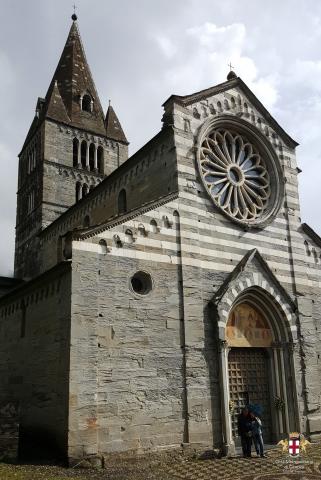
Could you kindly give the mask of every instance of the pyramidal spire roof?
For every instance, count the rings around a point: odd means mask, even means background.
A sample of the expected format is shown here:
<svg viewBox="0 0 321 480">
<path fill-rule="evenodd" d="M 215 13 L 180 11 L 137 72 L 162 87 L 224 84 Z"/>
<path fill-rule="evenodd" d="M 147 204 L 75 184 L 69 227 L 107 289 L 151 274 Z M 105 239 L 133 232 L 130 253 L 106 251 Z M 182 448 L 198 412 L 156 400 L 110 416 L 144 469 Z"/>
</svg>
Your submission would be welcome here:
<svg viewBox="0 0 321 480">
<path fill-rule="evenodd" d="M 106 127 L 106 133 L 107 137 L 121 142 L 128 143 L 127 139 L 124 133 L 120 123 L 116 114 L 110 103 L 107 111 L 105 123 Z"/>
<path fill-rule="evenodd" d="M 23 150 L 42 122 L 46 118 L 60 122 L 121 142 L 128 143 L 119 121 L 112 107 L 110 105 L 105 117 L 85 54 L 77 23 L 77 17 L 75 14 L 71 16 L 73 21 L 62 53 L 45 98 L 38 98 L 35 116 L 22 148 Z M 83 98 L 87 103 L 87 108 L 83 108 Z"/>
<path fill-rule="evenodd" d="M 97 92 L 86 57 L 76 20 L 73 17 L 73 22 L 70 29 L 67 40 L 47 93 L 46 98 L 47 107 L 52 103 L 53 90 L 55 90 L 55 97 L 60 94 L 63 103 L 66 111 L 61 113 L 64 118 L 67 112 L 71 125 L 105 135 L 104 115 Z M 89 95 L 92 101 L 92 112 L 83 111 L 81 107 L 81 98 L 85 95 Z M 59 111 L 59 105 L 56 103 L 55 113 L 50 112 L 50 108 L 47 108 L 47 116 L 59 121 L 63 121 Z"/>
</svg>

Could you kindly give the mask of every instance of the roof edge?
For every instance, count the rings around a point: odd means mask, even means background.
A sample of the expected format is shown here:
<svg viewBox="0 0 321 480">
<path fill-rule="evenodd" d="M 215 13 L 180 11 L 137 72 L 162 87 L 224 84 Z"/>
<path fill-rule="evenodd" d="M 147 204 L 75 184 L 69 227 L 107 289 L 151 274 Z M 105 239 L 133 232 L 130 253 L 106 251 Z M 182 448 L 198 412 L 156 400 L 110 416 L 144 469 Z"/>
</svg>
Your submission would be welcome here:
<svg viewBox="0 0 321 480">
<path fill-rule="evenodd" d="M 18 295 L 25 290 L 28 292 L 28 290 L 38 284 L 43 284 L 44 277 L 52 278 L 61 272 L 66 272 L 70 269 L 71 265 L 71 260 L 66 260 L 59 263 L 50 269 L 33 278 L 28 281 L 26 281 L 13 290 L 4 295 L 0 299 L 0 307 L 4 305 L 1 304 L 3 303 L 16 295 Z"/>
<path fill-rule="evenodd" d="M 166 204 L 180 197 L 178 191 L 165 196 L 159 197 L 158 199 L 147 202 L 141 206 L 123 214 L 112 217 L 106 221 L 99 224 L 90 228 L 79 230 L 72 230 L 74 240 L 80 240 L 89 238 L 104 231 L 112 228 L 147 212 L 153 209 Z"/>
<path fill-rule="evenodd" d="M 302 230 L 321 248 L 321 237 L 306 223 L 302 223 L 301 226 Z"/>
<path fill-rule="evenodd" d="M 193 94 L 184 96 L 172 95 L 161 105 L 165 108 L 168 103 L 173 102 L 185 106 L 189 105 L 200 100 L 204 97 L 212 94 L 214 95 L 225 91 L 234 87 L 240 87 L 244 92 L 252 103 L 267 119 L 289 147 L 295 148 L 299 145 L 281 126 L 268 111 L 258 98 L 239 76 L 237 77 L 214 86 L 197 92 Z"/>
</svg>

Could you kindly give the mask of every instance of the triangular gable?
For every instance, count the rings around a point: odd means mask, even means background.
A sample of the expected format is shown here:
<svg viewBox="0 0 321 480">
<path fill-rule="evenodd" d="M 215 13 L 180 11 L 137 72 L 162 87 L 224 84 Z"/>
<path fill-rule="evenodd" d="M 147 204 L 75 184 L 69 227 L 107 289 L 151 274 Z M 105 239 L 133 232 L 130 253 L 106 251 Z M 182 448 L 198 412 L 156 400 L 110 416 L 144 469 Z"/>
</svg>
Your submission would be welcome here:
<svg viewBox="0 0 321 480">
<path fill-rule="evenodd" d="M 257 285 L 262 287 L 262 283 L 265 282 L 264 277 L 268 278 L 268 283 L 266 286 L 267 291 L 273 296 L 278 297 L 283 300 L 284 303 L 288 305 L 289 310 L 293 312 L 297 309 L 292 299 L 271 270 L 267 263 L 256 248 L 247 252 L 242 259 L 231 273 L 227 277 L 213 297 L 212 302 L 217 305 L 223 300 L 227 291 L 232 288 L 243 275 L 247 270 L 253 270 L 253 264 L 258 263 L 259 268 L 254 267 L 254 275 L 257 279 Z M 249 280 L 245 282 L 245 287 L 255 286 L 255 282 L 251 285 Z"/>
<path fill-rule="evenodd" d="M 50 96 L 48 100 L 46 116 L 51 119 L 66 123 L 70 123 L 70 118 L 69 118 L 64 104 L 58 88 L 57 82 L 54 83 L 53 89 Z"/>
<path fill-rule="evenodd" d="M 166 108 L 171 103 L 176 103 L 186 107 L 214 95 L 224 92 L 233 88 L 238 88 L 243 92 L 250 102 L 261 114 L 289 147 L 294 148 L 299 144 L 288 135 L 285 131 L 273 117 L 247 85 L 243 82 L 241 78 L 237 77 L 217 85 L 190 95 L 182 96 L 176 95 L 172 95 L 164 102 L 163 107 Z"/>
</svg>

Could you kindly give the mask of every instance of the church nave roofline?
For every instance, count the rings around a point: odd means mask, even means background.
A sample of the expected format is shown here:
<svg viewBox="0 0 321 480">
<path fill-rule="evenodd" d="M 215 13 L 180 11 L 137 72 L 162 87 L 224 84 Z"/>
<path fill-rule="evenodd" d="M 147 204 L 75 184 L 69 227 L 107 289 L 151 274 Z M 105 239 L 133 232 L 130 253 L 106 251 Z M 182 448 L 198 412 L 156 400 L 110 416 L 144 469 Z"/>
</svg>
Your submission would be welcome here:
<svg viewBox="0 0 321 480">
<path fill-rule="evenodd" d="M 224 82 L 189 95 L 182 96 L 173 94 L 162 105 L 165 110 L 173 103 L 175 103 L 185 107 L 214 95 L 224 92 L 233 88 L 240 88 L 244 93 L 253 105 L 266 119 L 289 147 L 294 148 L 300 144 L 288 135 L 285 131 L 264 106 L 254 93 L 251 90 L 240 77 L 232 76 L 231 79 Z"/>
</svg>

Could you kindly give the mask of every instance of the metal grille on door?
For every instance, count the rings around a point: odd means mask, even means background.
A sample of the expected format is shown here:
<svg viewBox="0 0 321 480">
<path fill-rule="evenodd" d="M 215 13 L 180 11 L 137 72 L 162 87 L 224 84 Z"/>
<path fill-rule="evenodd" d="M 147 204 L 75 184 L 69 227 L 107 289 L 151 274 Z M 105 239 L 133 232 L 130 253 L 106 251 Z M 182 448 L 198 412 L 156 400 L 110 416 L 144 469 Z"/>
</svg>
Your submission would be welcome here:
<svg viewBox="0 0 321 480">
<path fill-rule="evenodd" d="M 231 414 L 232 428 L 232 433 L 234 438 L 238 438 L 237 423 L 237 418 L 242 408 L 250 404 L 260 404 L 262 408 L 263 437 L 265 441 L 271 440 L 271 413 L 269 387 L 269 381 L 267 359 L 263 348 L 232 348 L 229 354 L 228 360 L 229 380 L 230 400 L 234 407 Z"/>
</svg>

